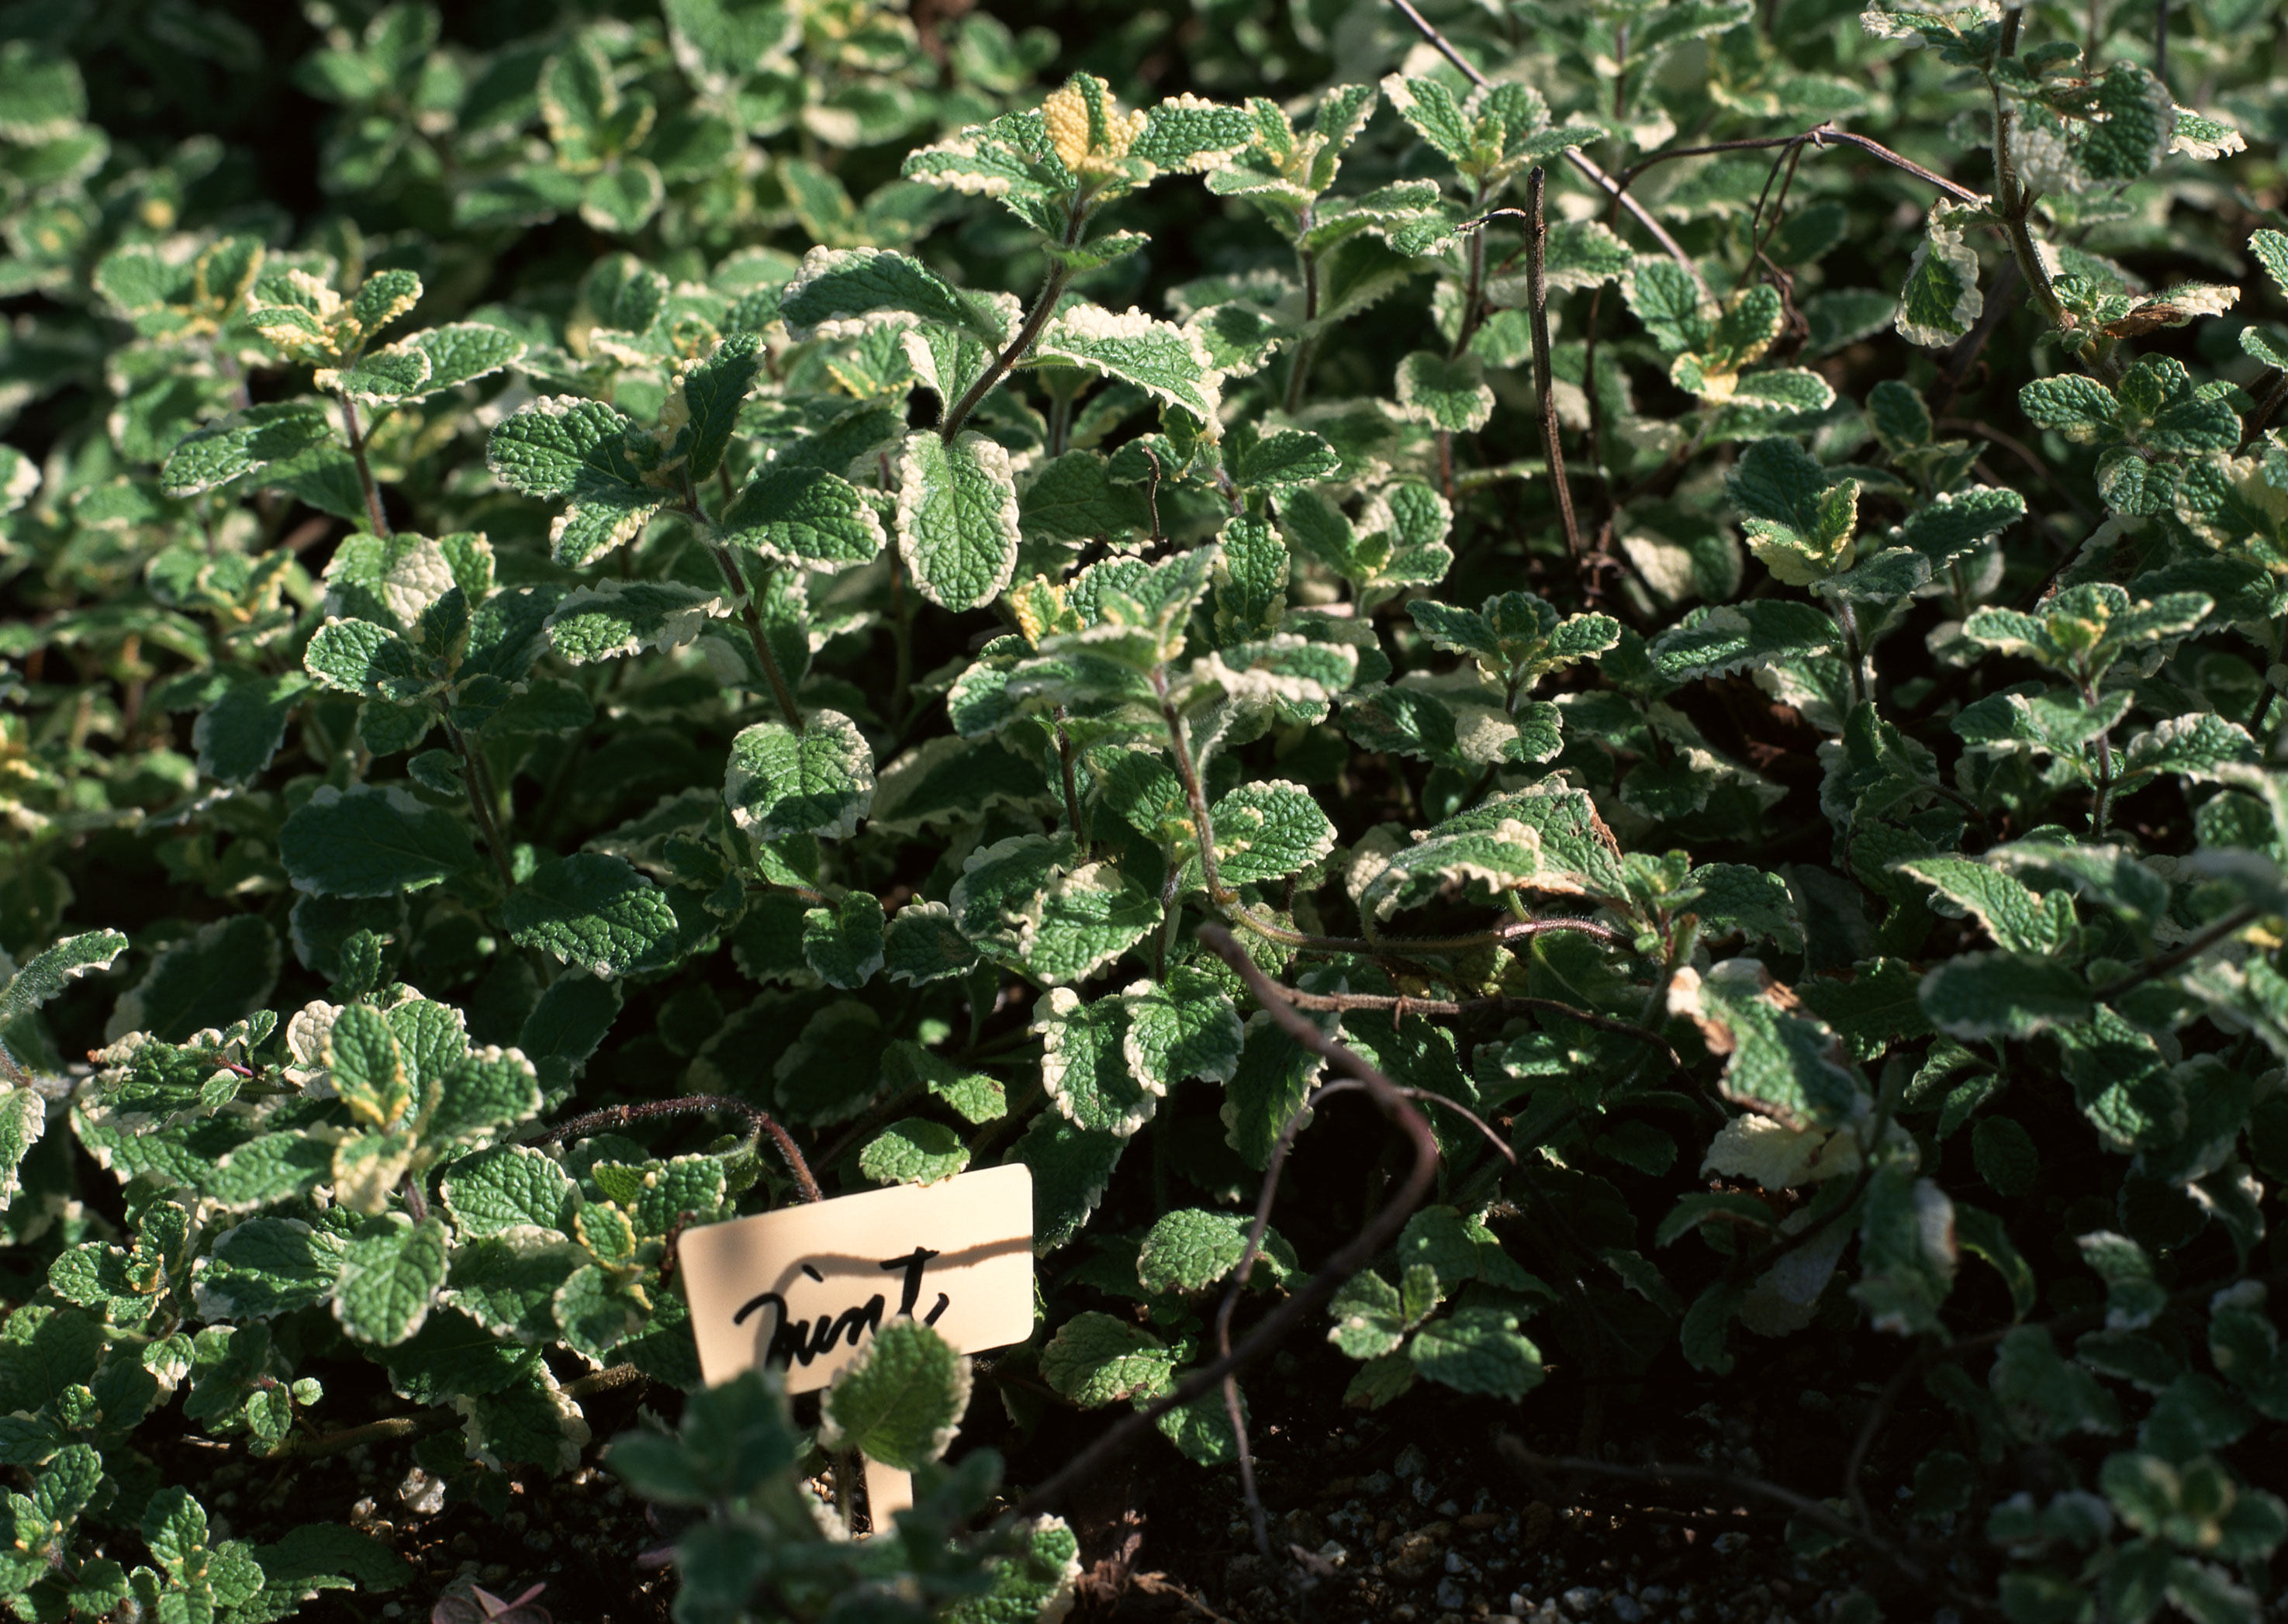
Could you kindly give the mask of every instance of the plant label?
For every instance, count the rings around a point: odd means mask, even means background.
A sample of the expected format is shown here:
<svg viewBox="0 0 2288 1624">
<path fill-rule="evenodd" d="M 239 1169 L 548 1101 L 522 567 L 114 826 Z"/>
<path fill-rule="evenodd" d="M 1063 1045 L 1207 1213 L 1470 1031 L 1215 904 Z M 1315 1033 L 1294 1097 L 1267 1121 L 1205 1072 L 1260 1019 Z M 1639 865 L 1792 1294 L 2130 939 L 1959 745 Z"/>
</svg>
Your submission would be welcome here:
<svg viewBox="0 0 2288 1624">
<path fill-rule="evenodd" d="M 777 1210 L 684 1232 L 678 1252 L 704 1377 L 711 1386 L 754 1367 L 778 1368 L 790 1394 L 824 1388 L 886 1319 L 905 1313 L 930 1324 L 962 1353 L 1017 1343 L 1032 1332 L 1034 1305 L 1031 1176 L 1028 1167 L 1013 1164 L 965 1174 L 927 1186 L 904 1185 Z"/>
</svg>

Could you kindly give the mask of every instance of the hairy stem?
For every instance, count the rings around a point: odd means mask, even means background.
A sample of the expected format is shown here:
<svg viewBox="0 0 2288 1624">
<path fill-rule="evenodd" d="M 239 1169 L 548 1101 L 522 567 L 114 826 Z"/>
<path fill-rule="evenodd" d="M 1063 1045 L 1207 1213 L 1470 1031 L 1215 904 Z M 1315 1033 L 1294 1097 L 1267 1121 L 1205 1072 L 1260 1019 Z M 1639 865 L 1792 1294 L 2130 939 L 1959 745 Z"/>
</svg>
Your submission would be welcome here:
<svg viewBox="0 0 2288 1624">
<path fill-rule="evenodd" d="M 710 547 L 731 590 L 743 604 L 742 619 L 749 633 L 754 653 L 788 725 L 797 735 L 805 732 L 805 722 L 792 693 L 770 647 L 757 601 L 759 593 L 749 591 L 729 549 L 711 540 Z"/>
<path fill-rule="evenodd" d="M 744 1118 L 752 1132 L 771 1137 L 807 1201 L 816 1202 L 823 1197 L 808 1164 L 787 1130 L 767 1113 L 736 1098 L 713 1095 L 696 1095 L 671 1099 L 629 1104 L 585 1113 L 521 1140 L 521 1144 L 538 1145 L 576 1138 L 599 1131 L 623 1128 L 640 1121 L 705 1113 L 723 1113 Z"/>
<path fill-rule="evenodd" d="M 454 723 L 447 718 L 442 725 L 450 745 L 462 762 L 464 789 L 504 891 L 513 890 L 516 883 L 509 849 L 496 819 L 496 801 L 489 771 L 481 756 Z"/>
<path fill-rule="evenodd" d="M 1283 398 L 1283 408 L 1291 416 L 1301 409 L 1306 382 L 1316 346 L 1316 335 L 1307 330 L 1307 324 L 1317 319 L 1320 294 L 1315 252 L 1299 250 L 1299 260 L 1303 280 L 1307 332 L 1297 342 L 1291 353 L 1289 375 Z M 1305 221 L 1307 227 L 1310 218 L 1307 212 Z"/>
<path fill-rule="evenodd" d="M 359 477 L 371 528 L 374 535 L 386 536 L 391 533 L 370 464 L 367 448 L 355 406 L 346 392 L 337 390 L 336 395 L 350 452 Z"/>
<path fill-rule="evenodd" d="M 1536 410 L 1545 453 L 1548 474 L 1562 525 L 1569 555 L 1577 559 L 1581 553 L 1581 543 L 1564 465 L 1560 427 L 1552 377 L 1545 266 L 1546 226 L 1545 209 L 1545 171 L 1537 164 L 1529 172 L 1527 198 L 1527 264 Z"/>
<path fill-rule="evenodd" d="M 951 444 L 975 409 L 1004 376 L 1025 356 L 1055 313 L 1057 304 L 1070 279 L 1071 272 L 1063 260 L 1053 260 L 1041 290 L 1013 337 L 980 376 L 949 409 L 939 431 L 943 442 Z M 1077 215 L 1066 234 L 1069 243 L 1077 235 Z"/>
</svg>

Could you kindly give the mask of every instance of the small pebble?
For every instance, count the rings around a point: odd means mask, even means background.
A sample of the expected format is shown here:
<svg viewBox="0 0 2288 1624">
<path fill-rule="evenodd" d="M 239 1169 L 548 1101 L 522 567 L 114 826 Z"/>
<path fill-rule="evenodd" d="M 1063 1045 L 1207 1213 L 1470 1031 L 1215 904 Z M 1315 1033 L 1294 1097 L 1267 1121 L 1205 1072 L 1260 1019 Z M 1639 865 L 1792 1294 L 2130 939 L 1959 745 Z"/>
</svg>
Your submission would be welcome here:
<svg viewBox="0 0 2288 1624">
<path fill-rule="evenodd" d="M 1420 1476 L 1427 1470 L 1429 1463 L 1428 1458 L 1418 1445 L 1410 1444 L 1401 1453 L 1394 1462 L 1392 1469 L 1400 1477 L 1410 1479 Z"/>
<path fill-rule="evenodd" d="M 1565 1591 L 1559 1599 L 1566 1611 L 1576 1617 L 1586 1618 L 1600 1602 L 1601 1593 L 1596 1589 L 1585 1586 L 1576 1586 Z"/>
<path fill-rule="evenodd" d="M 1615 1618 L 1622 1624 L 1641 1624 L 1646 1612 L 1637 1600 L 1624 1594 L 1615 1596 L 1610 1604 Z"/>
<path fill-rule="evenodd" d="M 1359 1480 L 1357 1486 L 1360 1492 L 1370 1496 L 1379 1496 L 1390 1493 L 1396 1485 L 1396 1481 L 1390 1472 L 1378 1470 Z"/>
<path fill-rule="evenodd" d="M 1725 1556 L 1736 1555 L 1748 1544 L 1749 1537 L 1744 1532 L 1730 1531 L 1717 1536 L 1713 1542 L 1713 1548 L 1718 1554 Z"/>
</svg>

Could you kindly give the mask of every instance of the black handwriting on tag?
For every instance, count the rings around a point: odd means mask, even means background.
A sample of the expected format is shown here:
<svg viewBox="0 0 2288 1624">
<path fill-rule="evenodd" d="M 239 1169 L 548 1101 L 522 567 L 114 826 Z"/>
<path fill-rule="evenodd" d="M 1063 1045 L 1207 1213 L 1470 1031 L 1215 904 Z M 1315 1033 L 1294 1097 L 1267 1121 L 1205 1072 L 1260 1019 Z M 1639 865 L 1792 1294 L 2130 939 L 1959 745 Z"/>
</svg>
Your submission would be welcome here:
<svg viewBox="0 0 2288 1624">
<path fill-rule="evenodd" d="M 886 1296 L 877 1292 L 862 1305 L 846 1308 L 838 1314 L 822 1312 L 814 1319 L 792 1314 L 783 1294 L 767 1291 L 751 1298 L 734 1313 L 731 1323 L 738 1327 L 766 1308 L 775 1309 L 778 1319 L 764 1361 L 785 1368 L 798 1362 L 806 1367 L 845 1341 L 855 1348 L 862 1335 L 878 1332 L 885 1316 Z M 920 1298 L 926 1265 L 941 1253 L 918 1246 L 907 1255 L 878 1262 L 880 1271 L 903 1271 L 897 1315 L 910 1317 Z M 933 1326 L 950 1305 L 949 1295 L 941 1291 L 923 1322 Z M 825 1278 L 806 1263 L 801 1271 L 814 1282 Z"/>
</svg>

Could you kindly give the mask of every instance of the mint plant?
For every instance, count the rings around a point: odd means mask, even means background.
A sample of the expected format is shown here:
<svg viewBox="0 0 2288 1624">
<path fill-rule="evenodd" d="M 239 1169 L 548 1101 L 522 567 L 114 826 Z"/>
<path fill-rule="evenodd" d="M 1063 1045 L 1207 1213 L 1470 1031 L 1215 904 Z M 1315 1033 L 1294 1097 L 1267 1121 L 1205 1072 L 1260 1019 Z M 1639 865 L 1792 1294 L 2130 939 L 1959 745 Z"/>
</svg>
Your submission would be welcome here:
<svg viewBox="0 0 2288 1624">
<path fill-rule="evenodd" d="M 2276 30 L 2257 4 L 2148 12 L 1791 0 L 1151 13 L 1095 42 L 938 8 L 629 0 L 513 36 L 422 4 L 316 5 L 241 68 L 248 106 L 202 105 L 91 22 L 1 44 L 0 748 L 9 852 L 0 868 L 0 1463 L 16 1535 L 0 1596 L 20 1619 L 282 1619 L 329 1590 L 401 1590 L 416 1570 L 355 1528 L 222 1519 L 165 1444 L 187 1430 L 282 1477 L 364 1444 L 493 1517 L 597 1459 L 653 1506 L 679 1620 L 1059 1619 L 1092 1557 L 1060 1513 L 1111 1452 L 1235 1481 L 1275 1588 L 1319 1581 L 1271 1543 L 1248 1391 L 1274 1346 L 1334 1372 L 1342 1406 L 1408 1422 L 1432 1388 L 1489 1433 L 1586 1416 L 1563 1471 L 1592 1506 L 1634 1476 L 1788 1503 L 1790 1545 L 1858 1618 L 1950 1609 L 2028 1624 L 2257 1620 L 2280 1606 L 2281 1182 L 2288 1179 L 2288 788 L 2277 752 L 2288 669 L 2288 220 L 2279 213 Z M 694 1225 L 1014 1161 L 1031 1170 L 1039 1313 L 1026 1342 L 972 1359 L 908 1314 L 886 1319 L 812 1410 L 770 1370 L 703 1385 L 677 1256 Z M 1687 1384 L 1722 1406 L 1807 1378 L 1853 1395 L 1836 1470 L 1776 1484 L 1680 1463 L 1618 1467 L 1632 1427 Z M 265 158 L 263 100 L 328 108 L 298 192 Z M 536 1597 L 409 1595 L 439 1619 L 546 1619 Z M 1053 1459 L 1050 1406 L 1091 1412 L 1089 1450 Z M 89 87 L 133 81 L 149 107 L 107 128 Z M 911 1509 L 866 1504 L 866 1464 L 914 1477 Z M 641 1386 L 640 1419 L 600 1439 L 596 1400 Z"/>
</svg>

